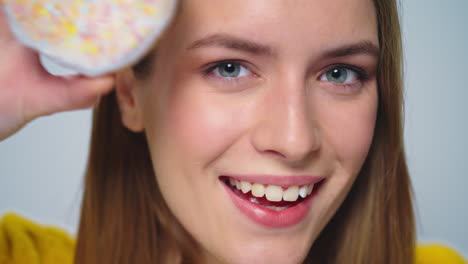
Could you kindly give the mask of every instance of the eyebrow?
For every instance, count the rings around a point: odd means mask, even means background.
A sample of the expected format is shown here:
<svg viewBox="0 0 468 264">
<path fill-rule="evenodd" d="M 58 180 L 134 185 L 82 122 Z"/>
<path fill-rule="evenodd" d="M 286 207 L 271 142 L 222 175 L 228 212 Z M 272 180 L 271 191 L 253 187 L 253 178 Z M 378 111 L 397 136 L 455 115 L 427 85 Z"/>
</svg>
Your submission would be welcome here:
<svg viewBox="0 0 468 264">
<path fill-rule="evenodd" d="M 190 50 L 200 48 L 216 46 L 246 52 L 255 55 L 267 55 L 272 56 L 277 54 L 274 48 L 270 47 L 270 46 L 254 42 L 249 40 L 226 34 L 214 34 L 194 42 L 186 49 Z M 367 40 L 342 46 L 324 51 L 321 57 L 325 59 L 328 58 L 333 58 L 350 56 L 360 54 L 367 54 L 379 58 L 380 54 L 380 48 L 372 42 Z"/>
<path fill-rule="evenodd" d="M 365 40 L 359 42 L 342 46 L 328 50 L 325 51 L 323 57 L 326 58 L 334 58 L 350 56 L 358 54 L 365 54 L 378 58 L 380 57 L 380 51 L 379 47 L 372 42 L 370 41 Z"/>
<path fill-rule="evenodd" d="M 271 47 L 248 40 L 233 36 L 224 34 L 214 34 L 196 41 L 191 44 L 188 48 L 188 50 L 205 47 L 216 46 L 223 47 L 229 49 L 237 50 L 246 52 L 255 55 L 273 55 L 276 53 Z"/>
</svg>

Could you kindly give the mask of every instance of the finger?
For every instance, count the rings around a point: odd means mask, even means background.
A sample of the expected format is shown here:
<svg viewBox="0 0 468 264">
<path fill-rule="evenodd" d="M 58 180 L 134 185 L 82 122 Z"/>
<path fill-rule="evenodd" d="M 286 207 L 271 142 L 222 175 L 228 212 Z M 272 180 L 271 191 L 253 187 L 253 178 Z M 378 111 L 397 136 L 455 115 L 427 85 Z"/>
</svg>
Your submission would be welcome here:
<svg viewBox="0 0 468 264">
<path fill-rule="evenodd" d="M 8 52 L 5 54 L 0 54 L 0 58 L 5 62 L 0 64 L 0 94 L 9 94 L 9 104 L 16 102 L 21 105 L 16 105 L 10 106 L 12 110 L 17 109 L 27 121 L 39 116 L 51 114 L 57 112 L 80 109 L 92 106 L 101 95 L 107 93 L 113 88 L 115 76 L 111 75 L 96 77 L 75 76 L 72 78 L 53 76 L 45 70 L 40 63 L 36 52 L 20 45 L 11 45 L 3 48 Z"/>
<path fill-rule="evenodd" d="M 113 75 L 90 78 L 85 77 L 77 79 L 67 79 L 66 81 L 67 85 L 65 90 L 65 94 L 61 104 L 57 110 L 61 111 L 74 110 L 86 108 L 93 106 L 102 95 L 106 94 L 111 91 L 114 87 L 115 79 Z"/>
<path fill-rule="evenodd" d="M 43 88 L 43 100 L 39 102 L 35 111 L 38 115 L 46 115 L 58 112 L 88 108 L 94 105 L 100 97 L 113 89 L 114 83 L 114 76 L 110 75 L 105 76 L 91 78 L 80 76 L 75 77 L 70 79 L 61 77 L 49 77 Z"/>
<path fill-rule="evenodd" d="M 0 94 L 10 94 L 11 101 L 9 104 L 13 110 L 20 109 L 17 113 L 21 113 L 25 119 L 29 120 L 42 115 L 47 115 L 56 112 L 81 109 L 94 105 L 100 96 L 110 91 L 113 87 L 113 76 L 109 75 L 94 78 L 90 78 L 82 76 L 77 76 L 73 78 L 67 78 L 54 76 L 49 73 L 43 68 L 35 51 L 23 46 L 15 40 L 14 36 L 11 34 L 4 10 L 2 5 L 0 5 L 0 46 L 3 51 L 0 55 L 1 64 L 0 65 L 0 83 L 3 85 L 0 88 Z M 17 105 L 12 103 L 17 101 Z"/>
</svg>

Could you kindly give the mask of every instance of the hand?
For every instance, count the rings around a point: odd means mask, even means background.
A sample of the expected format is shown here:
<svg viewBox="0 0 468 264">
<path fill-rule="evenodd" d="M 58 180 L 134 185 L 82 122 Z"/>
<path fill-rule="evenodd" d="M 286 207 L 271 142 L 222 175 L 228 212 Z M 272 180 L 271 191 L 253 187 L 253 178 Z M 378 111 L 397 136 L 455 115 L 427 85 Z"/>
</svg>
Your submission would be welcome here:
<svg viewBox="0 0 468 264">
<path fill-rule="evenodd" d="M 59 77 L 51 75 L 41 66 L 37 53 L 21 45 L 10 32 L 8 23 L 2 6 L 0 4 L 0 141 L 12 135 L 30 121 L 40 116 L 49 115 L 57 112 L 87 108 L 94 105 L 102 94 L 109 92 L 114 87 L 114 77 L 110 75 L 93 78 L 80 76 L 68 77 Z"/>
</svg>

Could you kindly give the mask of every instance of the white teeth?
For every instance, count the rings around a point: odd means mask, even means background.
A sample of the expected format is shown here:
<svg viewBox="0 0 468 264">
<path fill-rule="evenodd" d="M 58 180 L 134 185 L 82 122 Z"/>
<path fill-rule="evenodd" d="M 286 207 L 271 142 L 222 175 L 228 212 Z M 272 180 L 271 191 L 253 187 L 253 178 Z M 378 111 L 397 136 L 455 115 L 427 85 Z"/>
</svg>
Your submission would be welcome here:
<svg viewBox="0 0 468 264">
<path fill-rule="evenodd" d="M 299 195 L 303 198 L 305 198 L 308 194 L 308 186 L 302 186 L 299 190 Z"/>
<path fill-rule="evenodd" d="M 246 193 L 250 191 L 252 186 L 249 182 L 242 181 L 240 184 L 241 186 L 241 191 L 244 193 Z"/>
<path fill-rule="evenodd" d="M 298 186 L 292 186 L 283 192 L 283 197 L 282 197 L 284 201 L 289 201 L 293 202 L 297 200 L 298 198 L 299 193 L 299 189 Z"/>
<path fill-rule="evenodd" d="M 280 186 L 270 185 L 265 189 L 265 195 L 268 201 L 275 201 L 277 202 L 282 200 L 283 196 L 283 191 L 281 187 Z"/>
<path fill-rule="evenodd" d="M 314 188 L 314 184 L 306 185 L 300 187 L 296 185 L 288 187 L 285 191 L 283 187 L 275 185 L 269 185 L 266 187 L 262 184 L 256 183 L 252 183 L 245 181 L 240 181 L 233 178 L 229 178 L 229 184 L 239 190 L 244 194 L 250 192 L 255 197 L 261 198 L 265 195 L 267 200 L 277 202 L 284 200 L 285 201 L 293 202 L 297 201 L 299 197 L 304 198 L 311 194 Z"/>
<path fill-rule="evenodd" d="M 263 184 L 259 184 L 255 183 L 256 184 L 253 184 L 251 188 L 252 192 L 252 195 L 255 197 L 263 197 L 265 193 L 265 188 Z"/>
<path fill-rule="evenodd" d="M 314 184 L 312 184 L 308 186 L 307 196 L 308 194 L 309 196 L 312 192 L 314 187 Z"/>
<path fill-rule="evenodd" d="M 229 178 L 229 182 L 231 186 L 236 186 L 236 180 L 232 178 Z"/>
</svg>

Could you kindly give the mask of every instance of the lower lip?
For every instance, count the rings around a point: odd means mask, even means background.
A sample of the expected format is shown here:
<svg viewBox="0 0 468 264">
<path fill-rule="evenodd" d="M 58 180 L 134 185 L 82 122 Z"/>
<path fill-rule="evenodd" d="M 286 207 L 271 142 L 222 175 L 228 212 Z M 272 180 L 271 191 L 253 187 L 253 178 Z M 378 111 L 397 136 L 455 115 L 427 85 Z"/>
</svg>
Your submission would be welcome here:
<svg viewBox="0 0 468 264">
<path fill-rule="evenodd" d="M 221 182 L 236 207 L 247 217 L 254 222 L 265 227 L 272 228 L 287 228 L 299 224 L 307 215 L 310 209 L 314 197 L 316 193 L 313 193 L 302 201 L 288 208 L 278 211 L 272 210 L 263 206 L 250 202 L 238 196 L 225 184 Z"/>
</svg>

